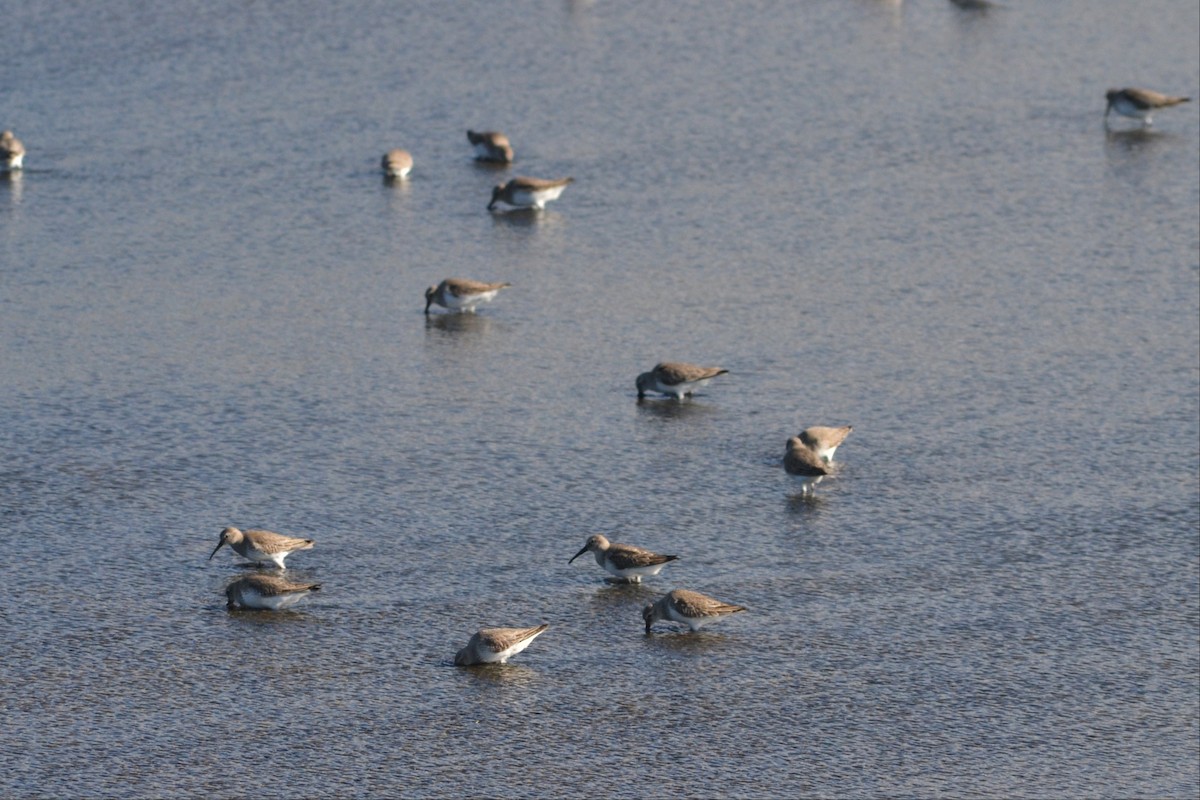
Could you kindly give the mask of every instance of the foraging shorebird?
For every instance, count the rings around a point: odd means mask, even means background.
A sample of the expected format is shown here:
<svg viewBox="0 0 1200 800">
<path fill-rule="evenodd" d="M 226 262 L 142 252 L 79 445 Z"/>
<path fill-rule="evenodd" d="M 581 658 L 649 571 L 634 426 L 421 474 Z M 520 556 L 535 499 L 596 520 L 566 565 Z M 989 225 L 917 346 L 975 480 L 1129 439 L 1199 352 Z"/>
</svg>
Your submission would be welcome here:
<svg viewBox="0 0 1200 800">
<path fill-rule="evenodd" d="M 787 473 L 801 479 L 801 494 L 811 496 L 817 483 L 830 473 L 831 469 L 818 453 L 807 444 L 799 437 L 789 437 L 787 447 L 783 460 L 783 464 Z"/>
<path fill-rule="evenodd" d="M 381 162 L 381 166 L 387 178 L 400 179 L 406 179 L 413 166 L 413 160 L 411 154 L 403 149 L 393 149 L 384 154 Z"/>
<path fill-rule="evenodd" d="M 491 212 L 500 201 L 515 208 L 543 210 L 547 202 L 557 199 L 574 179 L 570 177 L 559 179 L 542 179 L 526 177 L 514 177 L 506 183 L 494 187 L 491 200 L 486 208 Z"/>
<path fill-rule="evenodd" d="M 719 367 L 709 367 L 677 362 L 661 362 L 650 371 L 639 375 L 636 380 L 636 385 L 639 399 L 643 398 L 646 392 L 652 391 L 680 399 L 707 385 L 712 378 L 725 373 L 729 370 Z"/>
<path fill-rule="evenodd" d="M 19 170 L 23 168 L 23 159 L 26 151 L 21 141 L 17 139 L 11 130 L 5 130 L 0 135 L 0 163 L 8 170 Z"/>
<path fill-rule="evenodd" d="M 497 131 L 476 132 L 468 129 L 467 134 L 468 141 L 474 146 L 476 154 L 476 160 L 495 163 L 511 163 L 514 159 L 514 152 L 506 135 Z"/>
<path fill-rule="evenodd" d="M 665 564 L 678 558 L 674 555 L 661 555 L 636 546 L 610 542 L 605 536 L 597 534 L 589 537 L 583 548 L 568 561 L 568 565 L 579 557 L 590 551 L 594 554 L 597 564 L 611 574 L 628 583 L 640 583 L 643 576 L 653 576 L 658 574 Z"/>
<path fill-rule="evenodd" d="M 272 562 L 281 570 L 286 569 L 284 561 L 288 555 L 295 551 L 313 549 L 314 540 L 290 537 L 269 531 L 249 529 L 244 532 L 235 527 L 227 527 L 222 530 L 219 543 L 210 556 L 210 561 L 223 546 L 228 544 L 234 551 L 243 557 L 260 564 Z"/>
<path fill-rule="evenodd" d="M 311 593 L 320 590 L 321 585 L 314 583 L 296 583 L 275 575 L 263 574 L 251 574 L 235 581 L 226 588 L 227 608 L 231 609 L 240 608 L 247 609 L 280 610 L 290 607 Z"/>
<path fill-rule="evenodd" d="M 469 666 L 494 663 L 505 664 L 509 658 L 527 648 L 535 638 L 549 628 L 548 624 L 542 624 L 537 626 L 525 628 L 486 628 L 480 630 L 472 636 L 467 645 L 456 653 L 455 662 L 456 666 Z"/>
<path fill-rule="evenodd" d="M 1135 88 L 1125 88 L 1123 89 L 1109 89 L 1106 93 L 1107 106 L 1105 113 L 1106 124 L 1110 112 L 1114 111 L 1123 116 L 1141 119 L 1144 126 L 1152 125 L 1151 114 L 1158 109 L 1171 107 L 1191 100 L 1188 96 L 1170 96 L 1150 90 Z"/>
<path fill-rule="evenodd" d="M 649 635 L 653 622 L 660 620 L 682 623 L 694 631 L 709 623 L 722 619 L 730 615 L 747 610 L 744 606 L 729 604 L 690 590 L 675 589 L 655 602 L 644 607 L 642 614 L 645 624 L 645 632 Z"/>
<path fill-rule="evenodd" d="M 850 424 L 840 427 L 813 426 L 802 431 L 798 438 L 823 461 L 828 464 L 832 462 L 834 453 L 838 447 L 854 429 Z"/>
<path fill-rule="evenodd" d="M 450 310 L 473 313 L 477 305 L 492 301 L 500 290 L 512 286 L 507 282 L 486 283 L 467 279 L 447 278 L 437 285 L 429 287 L 425 293 L 426 302 L 425 313 L 429 313 L 431 305 L 435 303 Z"/>
</svg>

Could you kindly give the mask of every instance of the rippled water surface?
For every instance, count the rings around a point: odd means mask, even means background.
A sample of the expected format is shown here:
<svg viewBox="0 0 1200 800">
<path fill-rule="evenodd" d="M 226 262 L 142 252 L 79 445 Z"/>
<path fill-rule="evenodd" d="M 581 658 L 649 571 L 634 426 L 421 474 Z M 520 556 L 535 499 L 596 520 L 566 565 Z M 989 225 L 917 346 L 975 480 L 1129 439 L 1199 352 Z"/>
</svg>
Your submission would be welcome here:
<svg viewBox="0 0 1200 800">
<path fill-rule="evenodd" d="M 25 173 L 0 177 L 0 705 L 0 795 L 23 796 L 1196 796 L 1200 786 L 1200 114 L 1195 103 L 1157 113 L 1152 129 L 1102 117 L 1106 87 L 1140 85 L 1182 95 L 1200 93 L 1200 10 L 1189 2 L 1016 2 L 980 15 L 940 0 L 701 3 L 569 2 L 136 3 L 9 3 L 0 58 L 0 121 L 27 145 Z M 227 549 L 206 562 L 223 526 L 264 527 L 318 542 L 289 560 L 289 575 L 325 586 L 291 614 L 228 613 L 221 589 L 244 569 Z M 843 468 L 805 501 L 778 465 L 787 437 L 809 425 L 855 425 L 837 457 Z M 642 629 L 640 607 L 673 587 L 692 588 L 751 609 L 698 634 Z M 590 557 L 566 561 L 595 532 L 681 557 L 642 586 L 610 586 Z M 450 659 L 477 627 L 545 623 L 552 627 L 505 668 L 456 669 Z M 691 401 L 636 401 L 634 376 L 667 358 L 729 368 Z M 476 316 L 422 315 L 424 287 L 450 275 L 513 283 Z M 576 179 L 543 214 L 487 214 L 491 186 L 515 174 Z M 518 154 L 510 169 L 472 162 L 466 128 L 505 130 Z M 377 160 L 398 145 L 416 158 L 410 182 L 386 185 Z"/>
</svg>

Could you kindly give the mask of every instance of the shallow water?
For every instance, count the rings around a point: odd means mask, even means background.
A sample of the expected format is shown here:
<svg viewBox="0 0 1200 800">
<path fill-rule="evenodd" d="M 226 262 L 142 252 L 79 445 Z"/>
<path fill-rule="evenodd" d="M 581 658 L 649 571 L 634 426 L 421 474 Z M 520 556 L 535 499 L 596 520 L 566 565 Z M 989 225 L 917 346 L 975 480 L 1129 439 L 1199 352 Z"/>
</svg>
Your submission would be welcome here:
<svg viewBox="0 0 1200 800">
<path fill-rule="evenodd" d="M 29 148 L 24 174 L 0 177 L 0 443 L 6 456 L 0 488 L 0 690 L 4 796 L 228 796 L 254 793 L 434 796 L 1195 796 L 1200 784 L 1200 122 L 1196 103 L 1158 113 L 1151 129 L 1101 120 L 1107 86 L 1140 85 L 1193 96 L 1200 88 L 1200 11 L 1190 4 L 1061 2 L 966 14 L 945 1 L 645 5 L 602 1 L 493 4 L 23 4 L 7 10 L 0 112 Z M 243 571 L 227 549 L 206 562 L 223 526 L 265 527 L 318 542 L 289 560 L 289 577 L 323 582 L 323 591 L 287 614 L 227 613 L 220 589 Z M 811 424 L 856 426 L 837 454 L 842 470 L 805 502 L 778 465 L 788 436 Z M 751 608 L 699 634 L 642 633 L 640 606 L 679 585 Z M 589 557 L 565 564 L 593 532 L 682 557 L 643 586 L 610 586 Z M 552 627 L 505 669 L 456 670 L 450 660 L 477 627 L 544 622 Z M 729 368 L 691 402 L 635 401 L 634 376 L 666 358 Z M 422 316 L 424 287 L 453 275 L 514 283 L 474 317 Z M 577 179 L 542 215 L 486 213 L 492 184 L 516 174 Z M 466 128 L 500 128 L 513 140 L 518 163 L 501 170 L 472 163 Z M 410 182 L 385 184 L 377 160 L 396 145 L 415 155 Z"/>
</svg>

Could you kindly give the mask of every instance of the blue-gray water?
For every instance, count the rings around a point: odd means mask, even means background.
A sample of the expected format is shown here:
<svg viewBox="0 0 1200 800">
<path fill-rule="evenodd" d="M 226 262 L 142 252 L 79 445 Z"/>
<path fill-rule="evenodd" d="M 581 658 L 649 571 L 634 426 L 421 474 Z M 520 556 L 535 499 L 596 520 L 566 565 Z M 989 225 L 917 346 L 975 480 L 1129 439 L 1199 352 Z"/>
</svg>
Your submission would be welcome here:
<svg viewBox="0 0 1200 800">
<path fill-rule="evenodd" d="M 26 173 L 0 180 L 0 740 L 2 796 L 1116 796 L 1195 797 L 1200 785 L 1200 116 L 1195 102 L 1157 114 L 1152 129 L 1102 121 L 1105 88 L 1132 85 L 1192 96 L 1200 92 L 1200 10 L 1191 2 L 1017 2 L 980 16 L 941 0 L 696 3 L 121 2 L 4 4 L 0 120 L 27 144 Z M 289 575 L 325 584 L 295 614 L 229 614 L 220 589 L 241 570 L 227 549 L 206 562 L 223 526 L 264 527 L 318 542 L 289 560 Z M 788 436 L 811 424 L 856 426 L 837 456 L 844 469 L 804 503 L 778 464 Z M 693 588 L 751 609 L 700 634 L 643 633 L 639 607 L 672 587 Z M 565 563 L 594 532 L 682 557 L 642 587 L 610 587 L 590 558 Z M 544 622 L 552 628 L 504 669 L 456 670 L 449 660 L 477 627 Z M 664 358 L 729 368 L 690 403 L 635 402 L 634 376 Z M 422 316 L 424 288 L 449 275 L 514 283 L 475 317 Z M 577 179 L 541 216 L 487 214 L 491 185 L 514 174 Z M 519 161 L 500 171 L 471 162 L 467 127 L 508 132 Z M 411 182 L 385 186 L 377 159 L 397 145 L 415 155 Z"/>
</svg>

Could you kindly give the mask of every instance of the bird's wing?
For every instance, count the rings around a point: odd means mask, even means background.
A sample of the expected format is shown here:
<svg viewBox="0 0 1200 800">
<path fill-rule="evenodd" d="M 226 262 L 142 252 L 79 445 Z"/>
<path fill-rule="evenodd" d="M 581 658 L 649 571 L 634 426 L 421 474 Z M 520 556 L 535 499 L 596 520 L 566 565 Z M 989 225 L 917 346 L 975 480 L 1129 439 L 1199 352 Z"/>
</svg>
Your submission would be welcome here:
<svg viewBox="0 0 1200 800">
<path fill-rule="evenodd" d="M 680 383 L 696 381 L 714 377 L 728 371 L 719 367 L 705 367 L 691 364 L 676 362 L 663 362 L 654 367 L 659 379 L 665 385 L 675 385 Z"/>
<path fill-rule="evenodd" d="M 488 283 L 467 279 L 448 279 L 446 282 L 448 291 L 456 297 L 461 297 L 465 295 L 477 294 L 500 289 L 512 285 L 505 282 Z"/>
<path fill-rule="evenodd" d="M 815 426 L 806 429 L 800 433 L 799 437 L 804 444 L 810 448 L 819 449 L 839 446 L 845 440 L 852 430 L 852 426 L 837 427 Z"/>
<path fill-rule="evenodd" d="M 476 635 L 483 646 L 495 652 L 501 652 L 528 639 L 535 637 L 547 629 L 549 624 L 542 625 L 525 628 L 490 628 L 480 630 Z"/>
<path fill-rule="evenodd" d="M 726 603 L 696 592 L 685 590 L 676 590 L 672 597 L 672 601 L 677 611 L 688 617 L 695 617 L 716 616 L 730 614 L 746 610 L 745 607 Z"/>
<path fill-rule="evenodd" d="M 265 530 L 246 530 L 244 534 L 254 547 L 264 553 L 271 554 L 282 552 L 288 552 L 299 549 L 308 549 L 312 547 L 314 540 L 292 537 Z"/>
<path fill-rule="evenodd" d="M 607 551 L 608 560 L 618 569 L 625 569 L 658 565 L 677 559 L 675 555 L 661 555 L 645 549 L 630 545 L 612 544 Z"/>
</svg>

